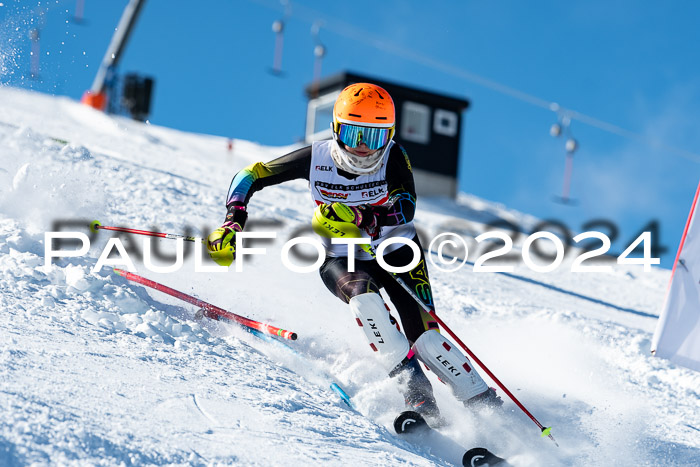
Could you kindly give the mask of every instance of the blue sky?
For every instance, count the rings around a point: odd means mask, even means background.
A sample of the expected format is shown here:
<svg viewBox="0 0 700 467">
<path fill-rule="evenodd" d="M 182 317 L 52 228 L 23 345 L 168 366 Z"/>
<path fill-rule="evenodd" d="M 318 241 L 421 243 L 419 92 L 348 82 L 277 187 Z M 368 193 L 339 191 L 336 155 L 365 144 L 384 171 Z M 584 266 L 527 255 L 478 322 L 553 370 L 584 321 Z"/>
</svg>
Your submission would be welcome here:
<svg viewBox="0 0 700 467">
<path fill-rule="evenodd" d="M 337 2 L 307 0 L 289 1 L 281 77 L 270 75 L 274 50 L 272 22 L 283 17 L 285 9 L 279 0 L 212 0 L 205 2 L 148 0 L 121 63 L 120 72 L 136 71 L 156 77 L 152 123 L 185 130 L 245 139 L 271 145 L 286 145 L 303 137 L 306 101 L 302 88 L 312 80 L 314 64 L 312 26 L 317 23 L 327 54 L 323 62 L 323 77 L 346 69 L 471 100 L 461 142 L 460 190 L 542 218 L 562 220 L 572 231 L 582 231 L 587 222 L 606 218 L 620 229 L 612 250 L 620 253 L 651 220 L 660 222 L 660 244 L 668 249 L 661 264 L 670 268 L 700 176 L 700 37 L 700 3 L 680 0 L 668 5 L 650 1 L 524 2 L 444 1 L 424 2 L 404 0 Z M 91 83 L 127 0 L 85 0 L 84 24 L 70 21 L 79 0 L 37 1 L 0 0 L 0 81 L 5 84 L 79 99 Z M 552 102 L 602 123 L 590 125 L 573 118 L 571 132 L 581 145 L 575 155 L 571 194 L 578 204 L 568 207 L 552 201 L 562 190 L 565 159 L 564 138 L 553 139 L 548 132 L 558 115 L 537 103 Z M 39 80 L 30 79 L 30 29 L 41 27 Z M 514 90 L 528 96 L 524 100 L 503 89 Z"/>
</svg>

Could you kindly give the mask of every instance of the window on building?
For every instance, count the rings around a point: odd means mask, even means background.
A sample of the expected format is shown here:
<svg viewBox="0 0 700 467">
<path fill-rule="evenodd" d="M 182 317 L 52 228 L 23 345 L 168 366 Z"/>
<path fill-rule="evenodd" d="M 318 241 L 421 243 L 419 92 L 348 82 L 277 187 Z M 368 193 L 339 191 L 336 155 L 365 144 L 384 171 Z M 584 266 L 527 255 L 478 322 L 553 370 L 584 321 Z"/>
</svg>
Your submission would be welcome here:
<svg viewBox="0 0 700 467">
<path fill-rule="evenodd" d="M 453 137 L 457 136 L 458 126 L 458 117 L 456 113 L 442 109 L 437 109 L 434 114 L 433 131 L 437 134 Z"/>
<path fill-rule="evenodd" d="M 402 109 L 401 126 L 400 130 L 402 139 L 407 141 L 424 144 L 428 144 L 430 140 L 430 108 L 425 105 L 408 101 L 403 104 Z"/>
<path fill-rule="evenodd" d="M 306 140 L 309 141 L 332 137 L 331 132 L 330 125 L 332 121 L 333 112 L 333 108 L 339 92 L 332 93 L 323 95 L 310 101 L 308 105 L 307 112 Z"/>
</svg>

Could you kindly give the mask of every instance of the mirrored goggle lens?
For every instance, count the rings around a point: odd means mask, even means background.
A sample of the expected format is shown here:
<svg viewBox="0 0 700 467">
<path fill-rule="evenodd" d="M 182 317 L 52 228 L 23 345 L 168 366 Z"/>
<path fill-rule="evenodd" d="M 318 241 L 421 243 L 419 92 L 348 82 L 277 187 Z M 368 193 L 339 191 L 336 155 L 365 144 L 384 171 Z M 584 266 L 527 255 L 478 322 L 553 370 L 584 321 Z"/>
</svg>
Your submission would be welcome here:
<svg viewBox="0 0 700 467">
<path fill-rule="evenodd" d="M 377 128 L 365 127 L 347 124 L 340 124 L 337 132 L 339 140 L 349 147 L 354 148 L 358 147 L 361 143 L 365 143 L 369 149 L 374 150 L 378 149 L 384 146 L 388 143 L 391 136 L 391 128 Z"/>
</svg>

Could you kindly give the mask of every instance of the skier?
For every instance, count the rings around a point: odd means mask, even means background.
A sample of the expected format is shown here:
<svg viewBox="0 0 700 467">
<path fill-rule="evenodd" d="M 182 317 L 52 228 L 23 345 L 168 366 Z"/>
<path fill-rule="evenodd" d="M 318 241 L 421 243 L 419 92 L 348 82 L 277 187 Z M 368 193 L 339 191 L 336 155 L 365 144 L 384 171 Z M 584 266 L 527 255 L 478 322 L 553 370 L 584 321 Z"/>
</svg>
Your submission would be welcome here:
<svg viewBox="0 0 700 467">
<path fill-rule="evenodd" d="M 313 221 L 333 227 L 325 232 L 348 232 L 353 229 L 376 245 L 388 238 L 401 237 L 416 243 L 420 251 L 420 262 L 410 271 L 398 275 L 431 307 L 434 303 L 424 256 L 413 223 L 416 204 L 416 196 L 411 166 L 406 152 L 393 138 L 395 131 L 395 111 L 392 97 L 382 88 L 369 82 L 347 86 L 339 95 L 333 109 L 332 139 L 317 142 L 267 163 L 257 162 L 238 172 L 232 180 L 226 202 L 227 212 L 224 224 L 208 236 L 207 247 L 212 258 L 221 265 L 230 265 L 235 255 L 235 234 L 243 230 L 247 217 L 247 206 L 251 196 L 265 187 L 296 179 L 308 179 L 312 197 L 317 205 Z M 328 255 L 320 268 L 321 279 L 330 291 L 349 305 L 370 346 L 391 377 L 398 377 L 403 390 L 407 407 L 429 418 L 438 419 L 439 412 L 430 383 L 417 362 L 422 362 L 450 387 L 454 395 L 467 406 L 499 406 L 504 402 L 486 384 L 468 359 L 440 333 L 436 322 L 369 253 L 359 246 L 335 244 L 328 238 L 322 237 Z M 394 268 L 409 265 L 414 253 L 408 244 L 394 243 L 385 249 L 384 260 Z M 380 294 L 380 288 L 384 288 L 399 315 L 405 334 L 400 332 Z M 355 269 L 350 273 L 348 267 L 348 248 L 355 249 Z"/>
</svg>

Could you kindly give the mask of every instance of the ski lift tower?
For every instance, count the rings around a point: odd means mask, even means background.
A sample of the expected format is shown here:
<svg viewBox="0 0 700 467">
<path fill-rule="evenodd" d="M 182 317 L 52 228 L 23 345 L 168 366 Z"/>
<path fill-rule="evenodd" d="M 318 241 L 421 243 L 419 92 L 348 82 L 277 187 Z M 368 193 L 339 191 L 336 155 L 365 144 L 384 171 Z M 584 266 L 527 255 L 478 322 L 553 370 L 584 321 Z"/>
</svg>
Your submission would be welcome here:
<svg viewBox="0 0 700 467">
<path fill-rule="evenodd" d="M 457 173 L 459 164 L 459 150 L 463 113 L 471 105 L 468 100 L 453 97 L 396 84 L 370 77 L 348 72 L 343 72 L 307 86 L 306 91 L 308 98 L 305 138 L 306 142 L 331 138 L 332 111 L 336 99 L 342 89 L 353 83 L 366 82 L 376 84 L 387 90 L 393 98 L 396 110 L 397 131 L 394 138 L 405 148 L 409 156 L 413 170 L 417 193 L 423 196 L 442 196 L 455 198 L 458 191 Z"/>
<path fill-rule="evenodd" d="M 100 110 L 105 110 L 107 106 L 107 89 L 110 81 L 112 80 L 114 71 L 118 64 L 122 56 L 131 33 L 144 4 L 146 0 L 130 0 L 123 12 L 122 16 L 109 45 L 90 89 L 83 94 L 81 101 L 85 104 Z M 149 94 L 152 84 L 150 82 L 148 90 Z"/>
</svg>

